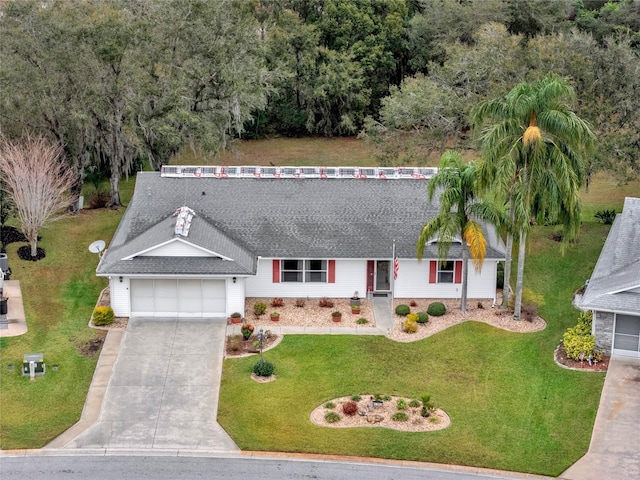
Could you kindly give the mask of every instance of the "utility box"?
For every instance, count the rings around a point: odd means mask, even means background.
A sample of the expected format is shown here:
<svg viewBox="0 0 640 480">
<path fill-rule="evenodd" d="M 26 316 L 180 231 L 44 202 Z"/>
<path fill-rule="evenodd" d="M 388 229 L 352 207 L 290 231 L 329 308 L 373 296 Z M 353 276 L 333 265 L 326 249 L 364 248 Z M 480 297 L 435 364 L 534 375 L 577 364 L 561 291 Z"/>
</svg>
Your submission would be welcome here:
<svg viewBox="0 0 640 480">
<path fill-rule="evenodd" d="M 24 354 L 23 359 L 22 376 L 32 376 L 32 362 L 33 364 L 33 376 L 38 376 L 46 374 L 46 366 L 43 360 L 43 353 L 33 353 L 31 354 Z"/>
</svg>

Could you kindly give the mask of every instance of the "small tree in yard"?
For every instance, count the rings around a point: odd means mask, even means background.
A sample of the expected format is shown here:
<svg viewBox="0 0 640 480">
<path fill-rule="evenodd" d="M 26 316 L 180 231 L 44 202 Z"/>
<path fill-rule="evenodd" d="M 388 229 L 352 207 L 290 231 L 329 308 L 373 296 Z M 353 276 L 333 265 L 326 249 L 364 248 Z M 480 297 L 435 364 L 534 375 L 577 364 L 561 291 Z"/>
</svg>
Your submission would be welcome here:
<svg viewBox="0 0 640 480">
<path fill-rule="evenodd" d="M 13 202 L 24 233 L 30 244 L 32 258 L 37 256 L 37 241 L 38 233 L 45 223 L 56 218 L 69 205 L 67 195 L 73 180 L 73 175 L 63 160 L 63 148 L 42 137 L 28 137 L 14 141 L 4 140 L 0 141 L 0 171 L 6 192 Z"/>
</svg>

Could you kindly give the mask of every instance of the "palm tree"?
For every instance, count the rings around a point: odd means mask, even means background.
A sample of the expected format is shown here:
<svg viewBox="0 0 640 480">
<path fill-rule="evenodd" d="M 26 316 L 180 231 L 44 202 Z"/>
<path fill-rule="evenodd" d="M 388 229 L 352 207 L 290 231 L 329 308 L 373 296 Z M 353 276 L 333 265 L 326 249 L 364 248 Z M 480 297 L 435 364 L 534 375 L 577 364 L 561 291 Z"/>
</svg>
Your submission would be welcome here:
<svg viewBox="0 0 640 480">
<path fill-rule="evenodd" d="M 491 203 L 481 201 L 476 194 L 478 164 L 474 162 L 465 163 L 459 152 L 449 151 L 442 154 L 439 172 L 428 182 L 428 194 L 431 202 L 438 188 L 442 189 L 440 196 L 440 210 L 438 216 L 424 225 L 419 236 L 417 247 L 418 259 L 422 258 L 425 246 L 430 239 L 437 237 L 439 258 L 442 262 L 446 259 L 452 242 L 459 238 L 462 245 L 462 257 L 463 261 L 462 276 L 461 311 L 466 311 L 468 268 L 468 260 L 472 259 L 477 271 L 482 267 L 486 251 L 486 241 L 480 220 L 499 225 L 505 220 L 501 210 Z"/>
<path fill-rule="evenodd" d="M 494 190 L 508 202 L 512 226 L 519 236 L 518 264 L 514 318 L 520 320 L 522 295 L 526 239 L 533 217 L 540 221 L 559 222 L 564 226 L 563 247 L 578 234 L 580 222 L 580 210 L 579 189 L 585 182 L 585 167 L 584 156 L 595 145 L 595 136 L 589 124 L 577 116 L 570 108 L 575 100 L 575 92 L 567 81 L 552 75 L 531 83 L 522 83 L 513 88 L 504 99 L 489 100 L 478 105 L 472 113 L 474 127 L 483 127 L 481 138 L 481 149 L 484 160 L 480 174 L 482 187 Z M 508 296 L 513 237 L 507 236 L 507 256 L 505 264 L 505 292 L 503 305 Z"/>
</svg>

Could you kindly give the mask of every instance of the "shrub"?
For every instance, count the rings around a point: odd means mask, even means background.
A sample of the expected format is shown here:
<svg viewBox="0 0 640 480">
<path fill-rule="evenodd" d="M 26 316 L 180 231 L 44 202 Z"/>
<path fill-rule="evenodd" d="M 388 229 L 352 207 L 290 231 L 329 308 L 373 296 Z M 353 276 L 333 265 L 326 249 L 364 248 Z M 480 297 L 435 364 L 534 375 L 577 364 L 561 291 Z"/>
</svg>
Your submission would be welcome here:
<svg viewBox="0 0 640 480">
<path fill-rule="evenodd" d="M 262 302 L 256 302 L 254 305 L 254 314 L 258 316 L 263 315 L 266 311 L 267 307 L 266 303 Z"/>
<path fill-rule="evenodd" d="M 239 351 L 241 346 L 240 341 L 240 336 L 236 335 L 228 338 L 228 348 L 233 352 L 237 352 Z"/>
<path fill-rule="evenodd" d="M 357 402 L 361 400 L 361 396 L 357 394 L 355 394 L 351 396 L 351 400 L 355 402 Z"/>
<path fill-rule="evenodd" d="M 406 319 L 412 321 L 417 322 L 418 320 L 418 314 L 416 313 L 409 313 L 406 317 Z"/>
<path fill-rule="evenodd" d="M 339 422 L 341 418 L 339 414 L 333 411 L 332 411 L 325 413 L 325 420 L 329 423 L 334 423 Z"/>
<path fill-rule="evenodd" d="M 406 410 L 407 406 L 407 404 L 406 400 L 402 399 L 398 399 L 396 403 L 396 406 L 398 410 Z"/>
<path fill-rule="evenodd" d="M 283 298 L 276 297 L 271 300 L 270 305 L 271 307 L 276 308 L 284 306 L 284 302 Z"/>
<path fill-rule="evenodd" d="M 254 364 L 253 371 L 254 374 L 260 377 L 268 377 L 272 375 L 274 371 L 274 365 L 270 362 L 262 360 Z"/>
<path fill-rule="evenodd" d="M 415 300 L 411 300 L 409 303 L 410 307 L 416 307 L 417 305 L 416 301 Z"/>
<path fill-rule="evenodd" d="M 113 309 L 109 306 L 99 306 L 94 309 L 93 314 L 93 321 L 94 325 L 98 326 L 102 326 L 109 325 L 113 322 L 115 318 Z"/>
<path fill-rule="evenodd" d="M 428 315 L 435 316 L 441 316 L 445 314 L 446 313 L 446 309 L 445 305 L 441 302 L 433 302 L 428 305 L 427 311 Z"/>
<path fill-rule="evenodd" d="M 396 412 L 391 417 L 393 421 L 401 422 L 405 422 L 409 420 L 409 419 L 408 415 L 404 412 Z"/>
<path fill-rule="evenodd" d="M 348 416 L 353 416 L 357 413 L 358 409 L 357 403 L 353 401 L 345 402 L 342 406 L 343 413 Z"/>
<path fill-rule="evenodd" d="M 417 408 L 421 406 L 421 402 L 420 401 L 416 399 L 412 399 L 409 403 L 408 406 L 412 408 Z"/>
<path fill-rule="evenodd" d="M 325 403 L 324 407 L 328 409 L 334 409 L 336 405 L 332 402 L 328 402 L 326 403 Z"/>
<path fill-rule="evenodd" d="M 403 322 L 403 330 L 407 333 L 414 333 L 418 330 L 418 326 L 417 322 L 409 319 L 405 319 Z"/>
<path fill-rule="evenodd" d="M 366 318 L 360 317 L 362 318 L 357 319 L 356 323 L 360 325 L 363 325 L 369 323 L 369 322 Z"/>
<path fill-rule="evenodd" d="M 409 306 L 404 304 L 401 304 L 396 307 L 395 312 L 397 315 L 404 316 L 408 315 L 411 311 Z"/>
<path fill-rule="evenodd" d="M 428 314 L 425 312 L 418 312 L 417 315 L 418 316 L 417 321 L 418 323 L 423 324 L 428 322 Z"/>
<path fill-rule="evenodd" d="M 430 395 L 424 395 L 421 397 L 422 403 L 421 416 L 424 417 L 428 417 L 430 414 L 435 408 L 435 406 L 433 402 L 431 402 L 431 398 Z"/>
<path fill-rule="evenodd" d="M 593 216 L 597 219 L 600 220 L 606 225 L 611 225 L 613 222 L 616 216 L 616 212 L 612 209 L 613 210 L 603 210 L 597 211 L 595 215 Z"/>
<path fill-rule="evenodd" d="M 301 308 L 305 306 L 305 299 L 300 298 L 295 300 L 295 306 L 299 308 Z"/>
<path fill-rule="evenodd" d="M 110 193 L 106 192 L 95 192 L 90 195 L 87 200 L 87 207 L 90 209 L 94 209 L 105 208 L 110 205 L 111 201 L 111 197 Z"/>
<path fill-rule="evenodd" d="M 249 340 L 254 330 L 254 326 L 250 324 L 243 324 L 241 327 L 241 333 L 244 339 L 245 340 Z"/>
<path fill-rule="evenodd" d="M 591 334 L 592 322 L 592 312 L 581 312 L 578 317 L 578 321 L 576 325 L 567 329 L 563 336 L 563 343 L 567 357 L 576 360 L 581 360 L 590 358 L 600 361 L 602 357 L 602 353 L 596 350 L 595 341 L 595 337 Z"/>
<path fill-rule="evenodd" d="M 322 297 L 319 301 L 319 306 L 323 308 L 333 308 L 334 306 L 334 302 L 328 298 L 326 297 Z"/>
<path fill-rule="evenodd" d="M 527 303 L 522 305 L 521 310 L 521 315 L 524 320 L 532 322 L 537 316 L 538 314 L 537 306 L 531 303 Z"/>
</svg>

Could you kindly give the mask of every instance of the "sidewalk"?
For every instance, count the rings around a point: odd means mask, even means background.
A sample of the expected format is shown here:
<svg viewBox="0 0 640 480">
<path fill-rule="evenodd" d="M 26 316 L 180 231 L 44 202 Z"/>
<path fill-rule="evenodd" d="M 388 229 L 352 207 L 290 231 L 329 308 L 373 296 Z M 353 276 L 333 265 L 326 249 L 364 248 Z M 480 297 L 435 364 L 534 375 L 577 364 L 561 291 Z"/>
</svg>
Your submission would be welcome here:
<svg viewBox="0 0 640 480">
<path fill-rule="evenodd" d="M 558 478 L 570 480 L 600 480 L 604 479 L 627 480 L 636 480 L 640 478 L 640 434 L 637 429 L 640 422 L 640 359 L 634 358 L 615 357 L 611 359 L 605 381 L 588 452 Z"/>
</svg>

